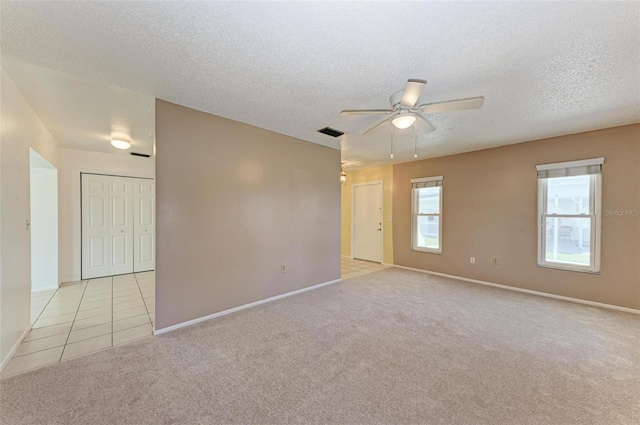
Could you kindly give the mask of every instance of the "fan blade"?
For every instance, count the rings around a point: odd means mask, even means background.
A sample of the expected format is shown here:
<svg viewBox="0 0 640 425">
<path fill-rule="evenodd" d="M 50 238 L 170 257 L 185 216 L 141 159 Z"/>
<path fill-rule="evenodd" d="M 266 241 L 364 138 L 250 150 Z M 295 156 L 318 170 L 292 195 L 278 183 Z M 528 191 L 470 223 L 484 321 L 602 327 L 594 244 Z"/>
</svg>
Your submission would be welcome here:
<svg viewBox="0 0 640 425">
<path fill-rule="evenodd" d="M 406 84 L 401 101 L 401 105 L 410 108 L 414 107 L 422 93 L 427 82 L 426 80 L 414 79 L 409 79 Z"/>
<path fill-rule="evenodd" d="M 373 109 L 370 109 L 366 110 L 344 110 L 340 112 L 340 115 L 356 115 L 361 114 L 365 115 L 384 114 L 392 113 L 394 111 L 392 110 Z"/>
<path fill-rule="evenodd" d="M 396 117 L 399 114 L 395 114 L 390 117 L 385 119 L 363 133 L 364 137 L 378 130 L 387 123 Z"/>
<path fill-rule="evenodd" d="M 436 129 L 425 117 L 419 114 L 416 114 L 416 116 L 422 120 L 424 125 L 424 133 L 429 133 L 435 131 Z"/>
<path fill-rule="evenodd" d="M 482 107 L 484 102 L 484 96 L 480 96 L 478 97 L 466 98 L 420 105 L 417 109 L 422 113 L 434 113 L 458 111 L 463 110 L 478 109 Z"/>
</svg>

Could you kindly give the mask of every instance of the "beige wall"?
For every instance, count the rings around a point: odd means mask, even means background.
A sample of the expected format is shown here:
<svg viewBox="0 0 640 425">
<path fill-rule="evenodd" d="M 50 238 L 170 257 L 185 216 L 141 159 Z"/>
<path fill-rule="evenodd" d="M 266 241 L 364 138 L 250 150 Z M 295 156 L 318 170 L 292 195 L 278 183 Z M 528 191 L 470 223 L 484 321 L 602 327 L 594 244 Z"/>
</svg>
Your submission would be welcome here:
<svg viewBox="0 0 640 425">
<path fill-rule="evenodd" d="M 640 210 L 640 124 L 636 124 L 457 155 L 403 164 L 394 166 L 394 255 L 396 264 L 560 295 L 636 309 L 640 309 L 640 216 L 602 216 L 601 271 L 599 275 L 541 268 L 537 266 L 537 188 L 536 165 L 541 164 L 600 157 L 605 157 L 602 181 L 602 208 L 610 210 Z M 443 255 L 411 251 L 410 178 L 444 175 L 443 210 Z M 492 253 L 501 256 L 501 264 L 495 267 L 489 263 Z M 476 265 L 469 264 L 469 256 L 476 256 Z"/>
<path fill-rule="evenodd" d="M 155 158 L 134 157 L 128 154 L 112 154 L 62 148 L 61 153 L 61 167 L 58 174 L 59 178 L 59 209 L 60 213 L 59 246 L 59 262 L 60 280 L 64 282 L 81 280 L 81 202 L 80 198 L 81 190 L 80 174 L 84 172 L 126 176 L 155 178 Z"/>
<path fill-rule="evenodd" d="M 30 233 L 26 228 L 26 221 L 30 216 L 30 171 L 29 148 L 31 147 L 56 168 L 60 167 L 60 148 L 58 143 L 47 130 L 17 87 L 2 68 L 0 77 L 1 93 L 0 175 L 0 227 L 2 231 L 0 237 L 1 262 L 0 267 L 0 362 L 7 362 L 9 354 L 24 332 L 30 328 L 30 286 L 31 270 Z"/>
<path fill-rule="evenodd" d="M 340 278 L 340 155 L 339 151 L 159 100 L 156 104 L 157 259 L 156 264 L 156 326 L 157 330 L 252 302 Z M 287 273 L 281 273 L 281 264 L 287 264 Z"/>
<path fill-rule="evenodd" d="M 341 254 L 348 257 L 352 256 L 352 192 L 354 184 L 383 181 L 383 215 L 384 219 L 383 226 L 383 263 L 393 264 L 393 222 L 388 219 L 392 217 L 393 193 L 393 165 L 380 167 L 374 167 L 355 171 L 347 172 L 347 180 L 346 184 L 342 185 L 341 194 Z"/>
</svg>

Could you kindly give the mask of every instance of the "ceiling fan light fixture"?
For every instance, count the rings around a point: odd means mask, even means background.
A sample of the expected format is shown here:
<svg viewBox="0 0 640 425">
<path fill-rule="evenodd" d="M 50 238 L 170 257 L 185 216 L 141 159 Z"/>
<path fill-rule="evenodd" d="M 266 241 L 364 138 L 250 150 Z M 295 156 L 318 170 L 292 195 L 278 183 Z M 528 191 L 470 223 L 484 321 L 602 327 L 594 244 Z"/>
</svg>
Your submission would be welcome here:
<svg viewBox="0 0 640 425">
<path fill-rule="evenodd" d="M 121 150 L 129 149 L 131 146 L 130 142 L 120 139 L 112 139 L 111 141 L 111 145 L 118 149 L 123 149 Z"/>
<path fill-rule="evenodd" d="M 408 114 L 401 114 L 396 117 L 392 120 L 392 124 L 397 128 L 401 129 L 405 129 L 413 125 L 416 120 L 416 119 L 415 115 L 407 113 Z"/>
</svg>

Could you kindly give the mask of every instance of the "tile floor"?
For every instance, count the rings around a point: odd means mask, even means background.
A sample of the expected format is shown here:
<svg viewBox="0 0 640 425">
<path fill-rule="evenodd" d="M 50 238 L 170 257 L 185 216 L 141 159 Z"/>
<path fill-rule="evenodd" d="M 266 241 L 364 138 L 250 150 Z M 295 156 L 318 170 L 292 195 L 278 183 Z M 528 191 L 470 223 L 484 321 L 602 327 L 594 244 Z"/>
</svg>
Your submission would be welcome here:
<svg viewBox="0 0 640 425">
<path fill-rule="evenodd" d="M 389 267 L 378 263 L 368 261 L 358 260 L 342 257 L 341 260 L 341 279 L 344 280 L 385 269 Z"/>
<path fill-rule="evenodd" d="M 155 272 L 145 272 L 62 284 L 58 290 L 32 293 L 32 329 L 27 335 L 0 376 L 3 378 L 121 344 L 152 335 L 155 306 Z"/>
<path fill-rule="evenodd" d="M 36 292 L 31 292 L 31 325 L 33 325 L 57 290 L 53 289 L 52 290 L 48 290 Z"/>
<path fill-rule="evenodd" d="M 32 307 L 31 314 L 32 328 L 0 376 L 3 378 L 104 349 L 151 335 L 154 322 L 155 300 L 155 272 L 144 272 L 63 284 L 58 290 L 37 292 L 32 294 Z M 345 280 L 384 269 L 388 267 L 375 262 L 341 258 L 341 278 Z"/>
</svg>

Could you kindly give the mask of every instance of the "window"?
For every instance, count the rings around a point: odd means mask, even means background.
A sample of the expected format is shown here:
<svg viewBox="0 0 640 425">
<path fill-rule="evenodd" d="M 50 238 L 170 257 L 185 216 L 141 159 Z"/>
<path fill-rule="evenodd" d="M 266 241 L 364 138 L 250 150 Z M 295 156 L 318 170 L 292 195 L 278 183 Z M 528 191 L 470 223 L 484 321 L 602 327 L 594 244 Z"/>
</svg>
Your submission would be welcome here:
<svg viewBox="0 0 640 425">
<path fill-rule="evenodd" d="M 538 265 L 548 267 L 577 271 L 597 273 L 600 267 L 600 223 L 601 201 L 601 171 L 604 158 L 594 159 L 537 166 L 538 176 L 538 221 Z"/>
<path fill-rule="evenodd" d="M 412 250 L 436 253 L 442 253 L 442 219 L 441 215 L 442 207 L 442 190 L 443 176 L 439 176 L 411 180 L 412 188 Z"/>
</svg>

